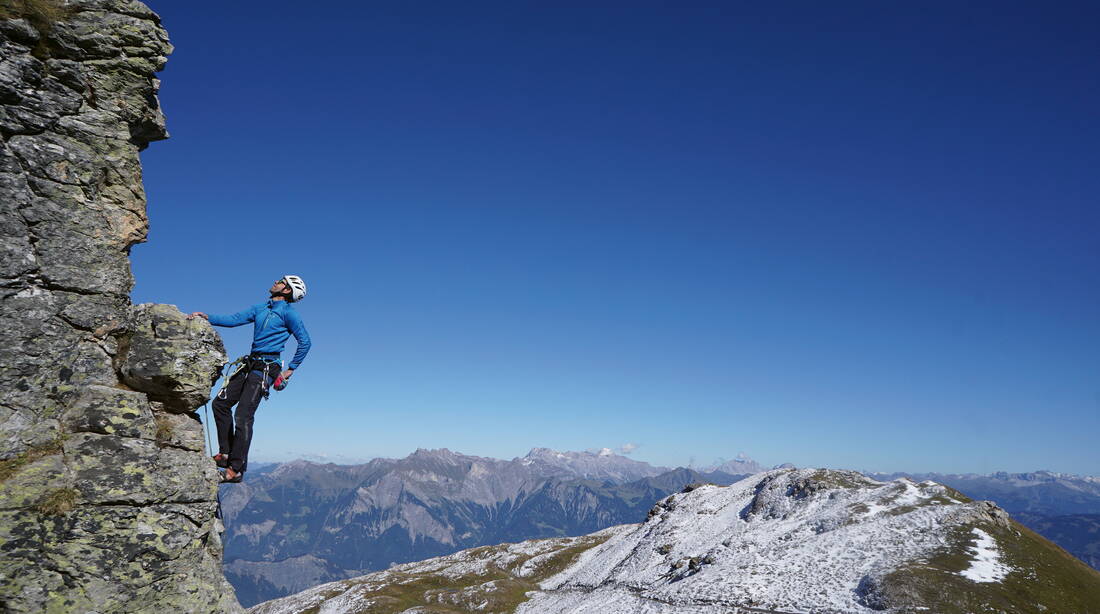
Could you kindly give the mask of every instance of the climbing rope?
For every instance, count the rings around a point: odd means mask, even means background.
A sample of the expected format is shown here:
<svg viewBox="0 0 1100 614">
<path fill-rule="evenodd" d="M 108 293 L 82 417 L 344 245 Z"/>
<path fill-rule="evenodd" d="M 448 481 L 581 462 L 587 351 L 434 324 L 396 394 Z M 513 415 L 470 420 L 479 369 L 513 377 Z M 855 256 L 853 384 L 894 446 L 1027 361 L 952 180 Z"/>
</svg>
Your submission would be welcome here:
<svg viewBox="0 0 1100 614">
<path fill-rule="evenodd" d="M 213 456 L 213 447 L 210 430 L 211 420 L 210 422 L 209 402 L 204 403 L 204 411 L 205 415 L 204 428 L 208 456 Z"/>
<path fill-rule="evenodd" d="M 205 438 L 208 456 L 213 456 L 213 443 L 211 438 L 210 427 L 211 422 L 209 408 L 209 402 L 204 403 L 204 413 L 205 417 L 204 426 Z M 219 520 L 223 520 L 222 505 L 221 506 L 220 488 L 216 494 L 216 502 L 215 517 Z"/>
</svg>

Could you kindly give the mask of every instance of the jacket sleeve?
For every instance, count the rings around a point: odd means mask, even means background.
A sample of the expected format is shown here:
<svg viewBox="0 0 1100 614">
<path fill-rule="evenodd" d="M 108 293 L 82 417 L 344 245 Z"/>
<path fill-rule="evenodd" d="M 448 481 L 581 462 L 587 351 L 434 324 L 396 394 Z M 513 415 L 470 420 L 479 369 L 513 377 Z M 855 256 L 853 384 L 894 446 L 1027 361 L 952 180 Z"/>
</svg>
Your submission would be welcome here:
<svg viewBox="0 0 1100 614">
<path fill-rule="evenodd" d="M 210 323 L 215 326 L 228 327 L 234 327 L 243 325 L 255 321 L 256 307 L 252 306 L 244 310 L 231 315 L 221 315 L 211 314 L 207 316 Z"/>
<path fill-rule="evenodd" d="M 311 347 L 311 339 L 300 317 L 295 312 L 288 320 L 289 328 L 296 340 L 298 345 L 295 353 L 291 361 L 287 368 L 293 370 L 297 369 L 306 356 Z"/>
</svg>

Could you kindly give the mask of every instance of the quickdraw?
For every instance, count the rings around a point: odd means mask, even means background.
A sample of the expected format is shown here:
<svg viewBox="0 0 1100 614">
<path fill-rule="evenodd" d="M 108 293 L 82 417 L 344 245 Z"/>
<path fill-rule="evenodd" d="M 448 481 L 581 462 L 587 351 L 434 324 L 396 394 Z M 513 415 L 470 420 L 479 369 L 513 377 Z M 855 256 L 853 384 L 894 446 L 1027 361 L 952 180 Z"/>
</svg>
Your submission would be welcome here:
<svg viewBox="0 0 1100 614">
<path fill-rule="evenodd" d="M 239 371 L 247 367 L 249 360 L 249 356 L 242 356 L 234 361 L 223 366 L 223 370 L 227 373 L 223 375 L 223 383 L 216 396 L 220 398 L 224 399 L 229 382 Z M 236 366 L 230 373 L 230 368 Z"/>
</svg>

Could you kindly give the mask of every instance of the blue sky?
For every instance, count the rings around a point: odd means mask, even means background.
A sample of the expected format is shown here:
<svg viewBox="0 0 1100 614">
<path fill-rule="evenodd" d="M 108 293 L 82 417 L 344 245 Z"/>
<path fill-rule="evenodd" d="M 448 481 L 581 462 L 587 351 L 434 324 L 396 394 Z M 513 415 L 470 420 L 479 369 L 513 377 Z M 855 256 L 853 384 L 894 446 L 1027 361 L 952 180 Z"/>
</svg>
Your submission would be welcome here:
<svg viewBox="0 0 1100 614">
<path fill-rule="evenodd" d="M 714 3 L 330 2 L 307 14 L 300 3 L 152 2 L 177 48 L 162 75 L 161 99 L 172 138 L 143 152 L 151 229 L 148 243 L 134 248 L 135 302 L 171 302 L 186 311 L 231 312 L 264 299 L 271 281 L 288 272 L 305 277 L 311 293 L 299 306 L 315 346 L 289 388 L 258 411 L 253 459 L 284 459 L 305 453 L 360 458 L 403 456 L 421 446 L 510 459 L 537 446 L 574 450 L 637 444 L 636 459 L 675 467 L 746 453 L 762 462 L 889 471 L 1060 471 L 1100 475 L 1100 319 L 1100 210 L 1099 42 L 1092 29 L 1100 9 L 1090 3 Z M 233 356 L 248 351 L 249 330 L 221 329 Z"/>
</svg>

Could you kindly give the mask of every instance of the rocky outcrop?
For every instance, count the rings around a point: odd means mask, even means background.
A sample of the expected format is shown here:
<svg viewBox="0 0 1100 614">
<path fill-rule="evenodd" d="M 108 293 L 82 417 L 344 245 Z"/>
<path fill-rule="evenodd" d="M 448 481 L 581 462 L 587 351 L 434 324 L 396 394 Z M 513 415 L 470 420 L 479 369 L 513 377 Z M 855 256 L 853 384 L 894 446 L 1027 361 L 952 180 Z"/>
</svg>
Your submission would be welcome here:
<svg viewBox="0 0 1100 614">
<path fill-rule="evenodd" d="M 157 101 L 155 72 L 162 68 L 171 49 L 158 17 L 140 2 L 124 0 L 33 0 L 0 4 L 0 285 L 0 496 L 0 610 L 7 612 L 235 612 L 241 610 L 221 571 L 220 525 L 215 518 L 217 475 L 204 450 L 202 427 L 194 410 L 206 400 L 214 367 L 225 361 L 221 342 L 206 322 L 187 321 L 173 306 L 131 306 L 130 247 L 146 239 L 147 221 L 138 152 L 150 142 L 168 137 Z"/>
<path fill-rule="evenodd" d="M 167 305 L 145 304 L 134 308 L 133 332 L 129 338 L 129 345 L 119 365 L 123 383 L 147 393 L 150 399 L 164 404 L 166 408 L 176 412 L 187 412 L 207 401 L 211 387 L 226 359 L 220 338 L 204 320 L 181 319 L 179 311 L 175 307 Z M 211 347 L 218 347 L 216 352 L 206 351 Z"/>
</svg>

